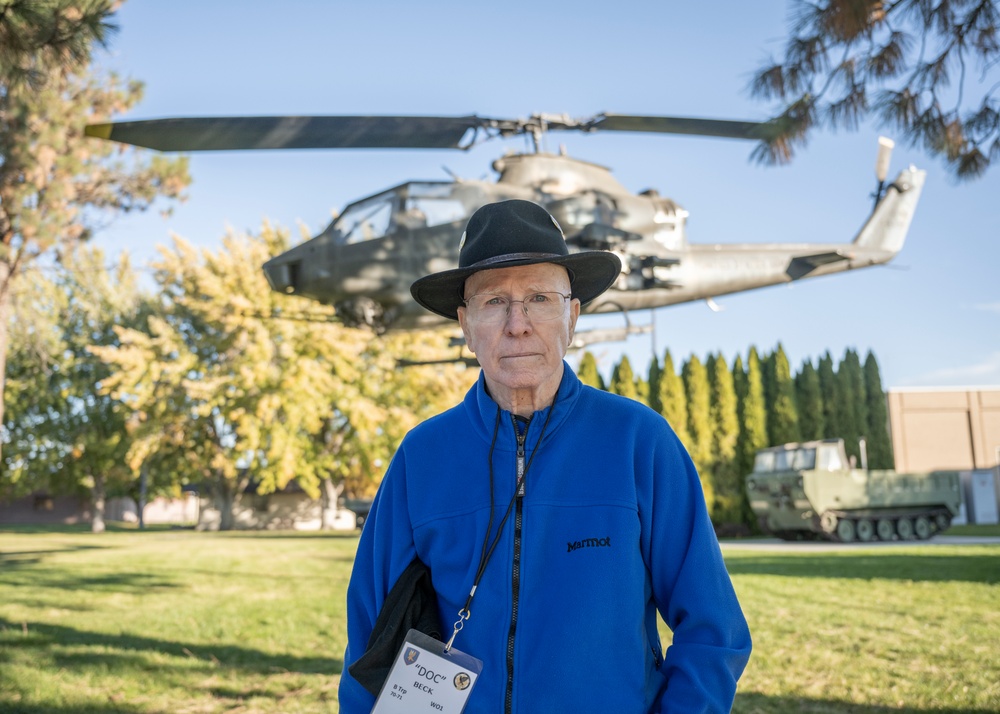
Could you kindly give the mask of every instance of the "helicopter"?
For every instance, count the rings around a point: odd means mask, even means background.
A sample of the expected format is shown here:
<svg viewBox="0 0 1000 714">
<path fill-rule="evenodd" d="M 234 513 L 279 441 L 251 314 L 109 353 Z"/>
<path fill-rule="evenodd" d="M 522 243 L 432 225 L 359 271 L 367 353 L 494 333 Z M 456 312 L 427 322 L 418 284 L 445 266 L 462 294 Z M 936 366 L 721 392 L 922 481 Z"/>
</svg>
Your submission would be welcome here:
<svg viewBox="0 0 1000 714">
<path fill-rule="evenodd" d="M 886 184 L 893 141 L 880 137 L 873 209 L 852 241 L 841 243 L 688 243 L 685 226 L 688 214 L 678 203 L 652 189 L 632 194 L 603 166 L 560 153 L 542 151 L 544 135 L 554 131 L 615 131 L 683 134 L 768 142 L 776 136 L 774 123 L 604 113 L 578 120 L 565 115 L 535 114 L 525 119 L 413 116 L 196 117 L 131 121 L 88 125 L 89 136 L 165 151 L 197 151 L 329 148 L 417 148 L 466 150 L 486 140 L 523 135 L 530 139 L 533 151 L 507 153 L 493 162 L 497 180 L 408 181 L 348 204 L 323 232 L 264 263 L 263 270 L 273 290 L 334 305 L 338 319 L 351 326 L 366 325 L 377 331 L 431 328 L 455 323 L 427 311 L 411 299 L 408 286 L 420 276 L 457 267 L 461 236 L 471 214 L 487 203 L 509 199 L 529 199 L 545 207 L 563 229 L 571 251 L 604 250 L 616 253 L 624 266 L 614 286 L 581 309 L 585 314 L 628 312 L 700 300 L 717 310 L 713 297 L 886 263 L 902 249 L 927 173 L 912 166 L 901 171 L 891 184 Z M 637 330 L 629 324 L 619 339 Z"/>
</svg>

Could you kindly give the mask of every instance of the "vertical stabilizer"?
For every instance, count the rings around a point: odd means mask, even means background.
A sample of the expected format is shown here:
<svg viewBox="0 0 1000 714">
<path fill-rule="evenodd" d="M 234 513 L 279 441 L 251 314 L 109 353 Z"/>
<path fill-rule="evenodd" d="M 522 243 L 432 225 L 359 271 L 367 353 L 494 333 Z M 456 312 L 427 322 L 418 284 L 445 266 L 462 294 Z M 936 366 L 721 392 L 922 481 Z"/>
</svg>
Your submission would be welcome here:
<svg viewBox="0 0 1000 714">
<path fill-rule="evenodd" d="M 856 246 L 871 249 L 889 251 L 893 253 L 899 252 L 903 246 L 908 231 L 923 187 L 926 175 L 925 171 L 911 167 L 900 173 L 894 182 L 887 188 L 884 196 L 853 242 Z"/>
</svg>

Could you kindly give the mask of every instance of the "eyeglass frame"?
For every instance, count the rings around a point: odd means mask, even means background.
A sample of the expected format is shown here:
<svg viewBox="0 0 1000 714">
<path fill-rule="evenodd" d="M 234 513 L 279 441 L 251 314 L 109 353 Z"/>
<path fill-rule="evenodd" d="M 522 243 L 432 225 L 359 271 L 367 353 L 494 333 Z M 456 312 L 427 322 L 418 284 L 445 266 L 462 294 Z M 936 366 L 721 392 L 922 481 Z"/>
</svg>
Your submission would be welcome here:
<svg viewBox="0 0 1000 714">
<path fill-rule="evenodd" d="M 557 295 L 564 299 L 562 304 L 563 310 L 561 314 L 548 318 L 539 319 L 540 322 L 547 322 L 556 319 L 565 313 L 565 306 L 568 301 L 572 300 L 572 294 L 564 294 L 556 290 L 544 290 L 542 291 L 535 291 L 528 294 L 521 300 L 513 300 L 505 296 L 499 294 L 487 292 L 477 293 L 467 298 L 463 298 L 462 301 L 467 310 L 470 308 L 470 301 L 477 297 L 484 295 L 489 295 L 496 298 L 500 298 L 506 301 L 506 307 L 503 320 L 509 320 L 512 313 L 512 305 L 515 303 L 521 303 L 523 313 L 527 319 L 534 321 L 539 318 L 533 318 L 526 306 L 528 298 L 538 295 Z M 503 322 L 498 320 L 495 324 L 500 324 Z"/>
</svg>

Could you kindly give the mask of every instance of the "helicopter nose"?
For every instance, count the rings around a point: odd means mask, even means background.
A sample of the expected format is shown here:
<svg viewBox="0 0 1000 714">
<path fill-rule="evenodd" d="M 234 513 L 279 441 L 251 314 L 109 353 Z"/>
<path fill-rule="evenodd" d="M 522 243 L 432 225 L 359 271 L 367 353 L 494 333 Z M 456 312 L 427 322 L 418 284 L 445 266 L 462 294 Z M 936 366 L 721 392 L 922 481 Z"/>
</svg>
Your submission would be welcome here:
<svg viewBox="0 0 1000 714">
<path fill-rule="evenodd" d="M 295 294 L 301 287 L 301 273 L 302 261 L 296 257 L 285 253 L 266 262 L 262 267 L 266 278 L 272 290 L 288 294 Z"/>
</svg>

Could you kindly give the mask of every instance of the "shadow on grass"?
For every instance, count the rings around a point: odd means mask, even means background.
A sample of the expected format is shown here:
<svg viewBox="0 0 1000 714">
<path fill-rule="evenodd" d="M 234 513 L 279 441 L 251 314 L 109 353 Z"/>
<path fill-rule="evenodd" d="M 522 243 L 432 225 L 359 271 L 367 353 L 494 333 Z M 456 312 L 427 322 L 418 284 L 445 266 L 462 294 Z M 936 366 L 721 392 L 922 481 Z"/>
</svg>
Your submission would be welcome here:
<svg viewBox="0 0 1000 714">
<path fill-rule="evenodd" d="M 937 582 L 958 581 L 992 584 L 1000 583 L 1000 570 L 997 566 L 997 556 L 993 553 L 976 554 L 973 550 L 967 553 L 942 555 L 929 554 L 883 553 L 867 551 L 863 553 L 852 553 L 770 554 L 727 556 L 726 562 L 730 575 L 776 575 L 790 577 L 811 577 L 897 580 Z"/>
<path fill-rule="evenodd" d="M 7 533 L 24 535 L 29 534 L 88 534 L 100 539 L 103 533 L 92 533 L 92 525 L 88 523 L 64 524 L 0 524 L 0 533 Z M 194 526 L 189 526 L 173 524 L 148 524 L 144 530 L 139 530 L 136 524 L 116 521 L 106 521 L 104 533 L 127 533 L 160 532 L 174 530 L 193 530 Z"/>
<path fill-rule="evenodd" d="M 212 535 L 219 538 L 245 538 L 268 539 L 347 539 L 356 539 L 360 536 L 361 530 L 343 531 L 271 531 L 249 530 L 230 530 L 228 531 L 211 531 Z"/>
<path fill-rule="evenodd" d="M 0 697 L 0 710 L 6 714 L 137 714 L 148 711 L 146 708 L 138 708 L 117 704 L 110 702 L 101 705 L 89 704 L 57 705 L 50 703 L 17 703 L 5 701 L 3 697 Z"/>
<path fill-rule="evenodd" d="M 996 709 L 990 708 L 948 707 L 936 706 L 928 708 L 917 707 L 857 704 L 833 699 L 821 699 L 791 696 L 772 696 L 755 693 L 738 693 L 732 709 L 732 714 L 786 714 L 792 712 L 799 714 L 896 714 L 903 712 L 926 714 L 984 714 L 995 713 Z"/>
<path fill-rule="evenodd" d="M 128 634 L 108 634 L 87 631 L 65 626 L 45 623 L 19 623 L 0 618 L 0 645 L 3 649 L 65 647 L 81 646 L 97 648 L 99 652 L 92 653 L 56 654 L 60 668 L 92 668 L 100 657 L 108 657 L 105 648 L 119 652 L 111 655 L 117 665 L 127 665 L 130 651 L 139 654 L 148 652 L 195 660 L 216 666 L 240 669 L 247 672 L 266 674 L 277 672 L 339 674 L 342 670 L 342 659 L 327 657 L 303 657 L 292 655 L 267 653 L 259 650 L 227 644 L 209 645 L 189 644 Z"/>
<path fill-rule="evenodd" d="M 108 547 L 101 545 L 75 545 L 58 548 L 23 551 L 0 551 L 0 569 L 6 572 L 14 568 L 35 565 L 41 562 L 43 558 L 54 554 L 71 553 L 89 550 L 100 549 Z"/>
<path fill-rule="evenodd" d="M 26 568 L 9 572 L 4 572 L 0 579 L 3 585 L 21 586 L 37 590 L 43 588 L 62 590 L 121 593 L 143 595 L 155 590 L 164 590 L 179 587 L 175 582 L 155 575 L 140 573 L 116 573 L 87 576 L 83 575 L 67 576 L 65 573 L 36 568 Z"/>
</svg>

